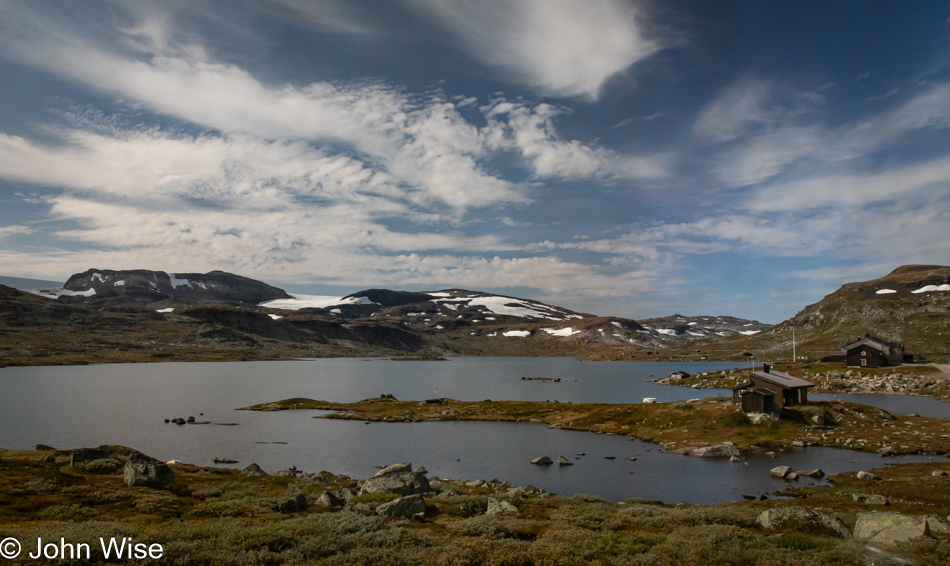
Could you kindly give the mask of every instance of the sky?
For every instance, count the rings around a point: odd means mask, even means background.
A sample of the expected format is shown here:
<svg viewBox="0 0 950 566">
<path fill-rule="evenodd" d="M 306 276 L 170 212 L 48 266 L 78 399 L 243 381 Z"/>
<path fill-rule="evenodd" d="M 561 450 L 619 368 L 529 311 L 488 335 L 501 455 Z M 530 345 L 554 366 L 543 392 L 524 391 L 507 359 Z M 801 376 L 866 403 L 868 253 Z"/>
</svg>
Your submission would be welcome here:
<svg viewBox="0 0 950 566">
<path fill-rule="evenodd" d="M 0 275 L 59 280 L 87 269 L 151 269 L 172 272 L 230 271 L 302 293 L 341 295 L 367 288 L 422 290 L 465 288 L 535 299 L 584 312 L 639 319 L 676 313 L 728 315 L 778 323 L 847 282 L 879 278 L 900 265 L 950 263 L 950 3 L 860 1 L 548 0 L 72 0 L 0 0 Z"/>
</svg>

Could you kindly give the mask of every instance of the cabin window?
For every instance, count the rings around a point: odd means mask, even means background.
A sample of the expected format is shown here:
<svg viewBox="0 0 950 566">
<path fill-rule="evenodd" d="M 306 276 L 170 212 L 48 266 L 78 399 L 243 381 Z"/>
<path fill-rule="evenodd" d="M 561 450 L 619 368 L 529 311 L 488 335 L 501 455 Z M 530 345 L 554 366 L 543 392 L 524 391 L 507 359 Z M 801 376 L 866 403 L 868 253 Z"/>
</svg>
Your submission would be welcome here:
<svg viewBox="0 0 950 566">
<path fill-rule="evenodd" d="M 866 351 L 864 350 L 862 350 L 860 354 L 862 355 L 860 356 L 866 356 Z"/>
</svg>

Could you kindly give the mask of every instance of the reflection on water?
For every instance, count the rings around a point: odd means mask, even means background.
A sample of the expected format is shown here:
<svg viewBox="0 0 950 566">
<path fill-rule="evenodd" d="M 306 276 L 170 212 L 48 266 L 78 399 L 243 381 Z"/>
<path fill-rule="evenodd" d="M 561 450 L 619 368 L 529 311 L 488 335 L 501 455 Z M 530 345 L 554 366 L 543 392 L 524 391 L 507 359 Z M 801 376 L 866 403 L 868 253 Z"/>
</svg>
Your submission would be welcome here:
<svg viewBox="0 0 950 566">
<path fill-rule="evenodd" d="M 694 390 L 643 382 L 681 368 L 692 373 L 736 366 L 729 363 L 585 362 L 561 358 L 458 358 L 443 362 L 400 362 L 333 359 L 292 362 L 178 363 L 0 369 L 0 447 L 26 449 L 40 442 L 63 448 L 111 443 L 134 447 L 160 459 L 176 458 L 207 466 L 216 455 L 240 460 L 240 467 L 254 460 L 270 472 L 293 465 L 308 471 L 326 470 L 358 477 L 372 476 L 374 465 L 405 461 L 426 466 L 432 474 L 447 478 L 498 479 L 538 486 L 557 493 L 588 492 L 616 500 L 631 497 L 657 498 L 669 502 L 716 503 L 784 488 L 784 481 L 770 478 L 767 470 L 782 463 L 797 469 L 821 468 L 828 473 L 879 466 L 886 462 L 875 455 L 821 448 L 788 450 L 777 458 L 748 458 L 748 464 L 692 459 L 623 437 L 547 429 L 542 425 L 485 422 L 383 423 L 313 419 L 314 411 L 263 413 L 233 410 L 256 403 L 298 396 L 347 402 L 391 392 L 399 399 L 421 399 L 437 395 L 463 400 L 506 399 L 588 402 L 640 402 L 643 397 L 656 397 L 662 402 L 728 393 L 723 390 Z M 871 401 L 907 403 L 894 411 L 948 417 L 947 405 L 925 398 L 876 395 Z M 572 467 L 538 467 L 527 463 L 536 456 L 575 458 L 577 452 L 587 452 Z M 164 423 L 165 418 L 193 416 L 214 422 L 234 422 L 239 426 L 179 426 Z M 561 377 L 561 384 L 522 380 L 521 376 Z M 914 456 L 900 461 L 928 459 Z"/>
</svg>

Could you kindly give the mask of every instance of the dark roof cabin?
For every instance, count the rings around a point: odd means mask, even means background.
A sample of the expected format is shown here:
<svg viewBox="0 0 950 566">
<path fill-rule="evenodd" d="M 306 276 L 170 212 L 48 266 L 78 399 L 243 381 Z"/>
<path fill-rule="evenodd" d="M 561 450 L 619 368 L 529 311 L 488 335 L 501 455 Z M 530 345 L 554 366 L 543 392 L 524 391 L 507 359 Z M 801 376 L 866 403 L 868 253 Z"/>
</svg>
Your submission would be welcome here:
<svg viewBox="0 0 950 566">
<path fill-rule="evenodd" d="M 782 372 L 772 371 L 769 364 L 763 364 L 762 371 L 749 371 L 749 380 L 733 388 L 733 402 L 740 405 L 745 412 L 769 413 L 779 411 L 785 407 L 807 403 L 807 389 L 814 386 L 813 384 Z"/>
<path fill-rule="evenodd" d="M 677 370 L 672 372 L 667 377 L 675 379 L 688 378 L 692 375 L 685 371 L 681 370 Z"/>
<path fill-rule="evenodd" d="M 898 366 L 902 364 L 904 359 L 904 348 L 902 343 L 890 342 L 874 336 L 868 334 L 852 343 L 842 344 L 842 352 L 845 357 L 846 365 L 850 367 L 879 367 Z"/>
</svg>

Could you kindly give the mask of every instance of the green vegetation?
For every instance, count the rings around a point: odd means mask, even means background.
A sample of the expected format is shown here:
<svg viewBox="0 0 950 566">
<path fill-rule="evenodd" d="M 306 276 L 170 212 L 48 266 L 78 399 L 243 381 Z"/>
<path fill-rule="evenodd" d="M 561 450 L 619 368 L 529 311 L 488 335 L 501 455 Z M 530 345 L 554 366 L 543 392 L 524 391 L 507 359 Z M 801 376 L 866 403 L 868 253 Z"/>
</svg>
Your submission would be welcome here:
<svg viewBox="0 0 950 566">
<path fill-rule="evenodd" d="M 656 500 L 628 499 L 618 504 L 590 495 L 553 496 L 528 489 L 512 494 L 511 484 L 496 482 L 474 489 L 461 481 L 433 480 L 437 493 L 428 493 L 426 520 L 380 519 L 365 504 L 382 502 L 393 494 L 355 496 L 343 509 L 332 510 L 312 505 L 323 491 L 358 487 L 358 481 L 323 473 L 318 478 L 246 477 L 236 471 L 175 465 L 176 481 L 166 490 L 125 486 L 119 473 L 107 474 L 56 464 L 57 452 L 7 451 L 0 453 L 0 532 L 23 541 L 54 540 L 95 543 L 99 537 L 125 536 L 164 546 L 164 558 L 143 563 L 183 565 L 225 564 L 503 565 L 520 564 L 571 565 L 828 564 L 863 565 L 869 551 L 851 540 L 816 536 L 790 530 L 778 537 L 757 527 L 754 520 L 764 509 L 802 504 L 831 511 L 853 528 L 856 513 L 869 507 L 856 502 L 851 494 L 861 491 L 885 494 L 893 503 L 887 510 L 944 516 L 950 512 L 950 479 L 931 475 L 942 463 L 909 464 L 875 471 L 883 480 L 870 484 L 852 479 L 853 473 L 833 477 L 834 485 L 797 491 L 793 500 L 770 500 L 709 506 L 665 505 Z M 923 564 L 942 564 L 950 554 L 950 538 L 942 533 L 888 550 Z M 518 515 L 484 515 L 489 497 L 509 500 L 518 506 Z M 284 497 L 304 495 L 312 504 L 300 511 L 274 505 Z M 92 564 L 102 560 L 94 550 Z"/>
<path fill-rule="evenodd" d="M 464 402 L 449 400 L 439 403 L 385 399 L 369 399 L 352 403 L 337 403 L 299 398 L 282 401 L 258 404 L 245 409 L 265 411 L 301 409 L 320 409 L 336 412 L 315 417 L 383 422 L 448 421 L 504 421 L 542 423 L 554 428 L 633 436 L 645 441 L 659 443 L 672 450 L 680 450 L 731 441 L 741 449 L 765 449 L 785 446 L 794 443 L 848 448 L 873 453 L 886 446 L 893 447 L 894 453 L 950 453 L 950 437 L 947 433 L 948 420 L 894 415 L 873 407 L 841 401 L 823 401 L 787 408 L 780 419 L 754 425 L 736 405 L 718 398 L 689 402 L 641 404 L 582 404 L 524 401 L 496 401 Z M 833 431 L 802 430 L 819 423 L 835 426 Z"/>
</svg>

